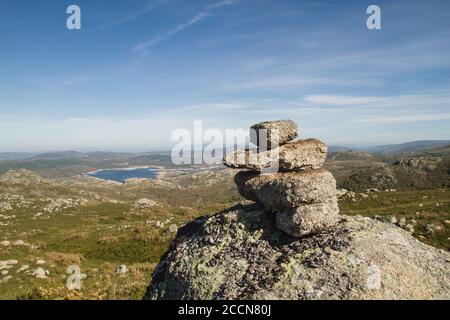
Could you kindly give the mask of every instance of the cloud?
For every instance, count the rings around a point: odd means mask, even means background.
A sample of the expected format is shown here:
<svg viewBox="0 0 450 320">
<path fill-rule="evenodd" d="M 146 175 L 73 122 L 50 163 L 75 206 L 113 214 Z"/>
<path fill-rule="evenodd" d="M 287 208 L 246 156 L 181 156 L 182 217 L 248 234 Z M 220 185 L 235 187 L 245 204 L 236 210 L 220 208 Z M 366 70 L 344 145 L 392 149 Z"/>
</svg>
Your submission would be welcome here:
<svg viewBox="0 0 450 320">
<path fill-rule="evenodd" d="M 95 77 L 88 75 L 82 75 L 66 76 L 58 75 L 40 74 L 38 75 L 34 75 L 28 78 L 28 82 L 34 85 L 48 87 L 74 86 L 80 85 L 87 82 L 94 81 Z"/>
<path fill-rule="evenodd" d="M 287 77 L 293 78 L 299 75 L 333 79 L 335 83 L 325 83 L 337 86 L 348 85 L 389 86 L 390 80 L 408 76 L 407 81 L 420 81 L 417 76 L 417 72 L 438 68 L 442 71 L 434 75 L 445 77 L 441 73 L 450 66 L 450 60 L 447 54 L 449 46 L 449 34 L 444 32 L 426 36 L 422 35 L 413 38 L 409 38 L 387 45 L 384 42 L 376 46 L 371 46 L 369 51 L 366 43 L 361 39 L 349 37 L 342 39 L 335 32 L 314 34 L 313 40 L 318 42 L 318 46 L 313 50 L 300 47 L 305 41 L 309 41 L 310 34 L 302 35 L 307 40 L 298 41 L 298 33 L 290 29 L 286 32 L 274 33 L 261 37 L 260 33 L 234 35 L 222 38 L 203 41 L 199 44 L 206 46 L 214 46 L 239 41 L 246 44 L 244 48 L 251 48 L 258 52 L 271 52 L 271 48 L 284 47 L 290 47 L 297 55 L 278 55 L 277 60 L 270 61 L 270 54 L 267 58 L 270 63 L 258 65 L 251 71 L 260 71 L 258 75 L 251 75 L 259 81 L 255 82 L 256 87 L 268 87 L 260 79 Z M 248 49 L 242 55 L 235 58 L 242 65 L 248 64 L 251 68 L 253 61 L 264 59 L 259 55 L 248 56 Z M 241 84 L 243 88 L 252 87 L 253 79 L 244 80 L 237 79 L 241 82 L 248 82 Z M 296 85 L 294 80 L 285 82 L 287 86 Z M 406 85 L 404 81 L 395 83 L 397 86 Z M 238 88 L 238 83 L 233 78 L 232 84 Z M 448 82 L 448 77 L 441 80 Z M 276 83 L 274 87 L 282 87 Z M 241 52 L 237 50 L 237 55 Z"/>
<path fill-rule="evenodd" d="M 179 111 L 196 111 L 217 112 L 226 111 L 241 110 L 249 107 L 249 104 L 245 103 L 233 103 L 229 102 L 231 103 L 208 103 L 191 105 L 184 107 L 178 108 Z"/>
<path fill-rule="evenodd" d="M 107 29 L 115 26 L 124 24 L 134 20 L 156 9 L 161 6 L 170 1 L 171 0 L 161 0 L 159 1 L 150 1 L 149 3 L 139 10 L 133 13 L 121 18 L 106 24 L 105 24 L 99 27 L 102 29 Z"/>
<path fill-rule="evenodd" d="M 247 129 L 253 123 L 269 119 L 290 118 L 298 122 L 301 128 L 303 138 L 314 136 L 330 143 L 374 143 L 378 144 L 419 139 L 446 139 L 450 134 L 447 123 L 450 118 L 450 94 L 446 92 L 432 92 L 420 94 L 397 96 L 357 96 L 317 95 L 311 99 L 298 98 L 297 100 L 257 99 L 205 102 L 183 106 L 173 109 L 152 109 L 153 113 L 128 114 L 124 116 L 88 116 L 55 118 L 28 114 L 8 115 L 4 113 L 0 116 L 0 136 L 9 137 L 0 141 L 0 151 L 30 151 L 61 150 L 95 148 L 106 149 L 140 149 L 166 148 L 174 143 L 169 140 L 174 129 L 185 128 L 192 131 L 194 121 L 203 120 L 205 129 L 216 128 L 220 130 L 231 129 Z M 426 124 L 426 130 L 420 129 L 421 124 L 433 121 L 433 125 Z M 329 105 L 336 102 L 342 104 L 338 106 Z"/>
<path fill-rule="evenodd" d="M 167 40 L 171 37 L 177 33 L 182 31 L 199 22 L 209 16 L 209 13 L 205 12 L 201 12 L 186 22 L 178 25 L 174 28 L 170 30 L 165 31 L 140 43 L 135 46 L 133 50 L 142 54 L 145 55 L 150 48 L 162 42 Z"/>
<path fill-rule="evenodd" d="M 225 0 L 207 6 L 206 8 L 208 9 L 212 9 L 225 6 L 236 4 L 239 1 L 235 0 Z"/>
<path fill-rule="evenodd" d="M 224 91 L 259 90 L 281 90 L 315 86 L 331 86 L 335 87 L 360 86 L 374 86 L 378 85 L 378 82 L 370 79 L 362 79 L 356 80 L 353 78 L 345 76 L 331 75 L 297 75 L 284 74 L 281 72 L 276 72 L 274 75 L 266 76 L 261 75 L 248 77 L 247 76 L 235 78 L 226 81 L 220 88 Z"/>
<path fill-rule="evenodd" d="M 63 84 L 67 86 L 73 86 L 78 85 L 85 82 L 93 81 L 96 78 L 89 76 L 75 76 L 72 78 L 70 78 L 63 80 Z"/>
<path fill-rule="evenodd" d="M 349 96 L 327 95 L 307 95 L 304 100 L 311 103 L 316 104 L 330 105 L 341 106 L 349 106 L 369 104 L 382 102 L 385 98 L 381 97 L 371 96 L 362 97 L 356 96 Z"/>
<path fill-rule="evenodd" d="M 361 124 L 385 124 L 387 125 L 395 123 L 416 123 L 434 121 L 444 121 L 450 119 L 450 113 L 448 112 L 450 103 L 450 94 L 446 91 L 440 92 L 428 92 L 408 95 L 386 96 L 363 96 L 317 95 L 307 95 L 300 103 L 299 110 L 309 110 L 311 115 L 332 117 L 340 121 Z"/>
<path fill-rule="evenodd" d="M 365 118 L 357 119 L 358 122 L 365 123 L 403 123 L 414 122 L 435 121 L 439 121 L 450 120 L 450 113 L 437 113 L 425 114 L 411 114 L 395 115 L 389 116 L 369 117 Z"/>
<path fill-rule="evenodd" d="M 391 112 L 401 108 L 407 108 L 409 109 L 417 107 L 423 108 L 425 106 L 433 106 L 435 110 L 440 107 L 446 108 L 450 102 L 450 94 L 445 90 L 441 92 L 426 92 L 414 94 L 387 96 L 367 96 L 331 95 L 327 94 L 319 95 L 308 95 L 302 100 L 307 103 L 311 103 L 315 105 L 332 106 L 346 106 L 351 107 L 355 106 L 373 108 L 391 108 Z"/>
<path fill-rule="evenodd" d="M 277 89 L 296 86 L 313 85 L 324 84 L 328 84 L 333 82 L 333 80 L 328 78 L 314 77 L 288 76 L 272 76 L 274 77 L 261 78 L 263 79 L 245 80 L 237 81 L 235 80 L 231 83 L 224 86 L 225 91 L 241 90 L 254 89 Z"/>
<path fill-rule="evenodd" d="M 206 18 L 210 16 L 212 11 L 218 8 L 238 3 L 234 0 L 225 0 L 206 6 L 204 10 L 198 13 L 186 22 L 179 24 L 173 28 L 162 32 L 146 40 L 145 40 L 134 46 L 133 50 L 137 52 L 142 56 L 147 56 L 149 49 L 156 45 L 169 39 L 176 34 L 200 22 Z"/>
</svg>

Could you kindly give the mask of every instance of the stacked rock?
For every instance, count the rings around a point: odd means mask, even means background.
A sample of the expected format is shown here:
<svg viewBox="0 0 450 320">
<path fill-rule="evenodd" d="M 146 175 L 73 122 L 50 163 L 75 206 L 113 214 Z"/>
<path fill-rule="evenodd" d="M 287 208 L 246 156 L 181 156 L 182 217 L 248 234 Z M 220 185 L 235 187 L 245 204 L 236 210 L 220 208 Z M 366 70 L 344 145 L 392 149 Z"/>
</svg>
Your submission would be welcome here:
<svg viewBox="0 0 450 320">
<path fill-rule="evenodd" d="M 235 177 L 235 182 L 241 195 L 247 199 L 260 203 L 268 210 L 275 212 L 277 227 L 292 236 L 298 237 L 307 235 L 335 225 L 338 220 L 339 209 L 337 200 L 336 181 L 331 173 L 323 169 L 327 153 L 327 146 L 322 142 L 316 139 L 312 139 L 292 141 L 298 137 L 298 127 L 292 120 L 278 120 L 259 123 L 251 127 L 250 141 L 258 146 L 258 152 L 253 152 L 249 150 L 239 150 L 226 155 L 223 162 L 228 167 L 248 170 L 239 172 Z M 263 173 L 267 168 L 277 168 L 277 172 Z"/>
</svg>

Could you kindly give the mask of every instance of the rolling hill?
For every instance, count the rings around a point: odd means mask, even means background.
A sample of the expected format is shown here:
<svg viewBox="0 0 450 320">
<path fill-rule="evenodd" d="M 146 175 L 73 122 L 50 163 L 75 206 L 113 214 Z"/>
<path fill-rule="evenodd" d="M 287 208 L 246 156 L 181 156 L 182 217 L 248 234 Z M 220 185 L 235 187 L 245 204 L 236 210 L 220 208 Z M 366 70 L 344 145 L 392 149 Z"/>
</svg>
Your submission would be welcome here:
<svg viewBox="0 0 450 320">
<path fill-rule="evenodd" d="M 422 140 L 420 141 L 415 141 L 403 143 L 402 144 L 382 145 L 373 147 L 363 148 L 359 149 L 359 150 L 370 153 L 380 155 L 387 155 L 385 156 L 404 153 L 415 153 L 426 150 L 433 149 L 450 145 L 450 140 Z"/>
</svg>

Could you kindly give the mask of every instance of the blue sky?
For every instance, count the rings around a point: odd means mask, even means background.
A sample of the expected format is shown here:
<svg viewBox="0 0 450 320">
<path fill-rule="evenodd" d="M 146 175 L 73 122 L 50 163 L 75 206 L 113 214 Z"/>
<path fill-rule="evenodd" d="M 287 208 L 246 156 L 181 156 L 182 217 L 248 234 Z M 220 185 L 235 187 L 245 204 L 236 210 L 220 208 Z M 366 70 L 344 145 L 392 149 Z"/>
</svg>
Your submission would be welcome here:
<svg viewBox="0 0 450 320">
<path fill-rule="evenodd" d="M 450 1 L 372 1 L 204 0 L 140 0 L 118 1 L 95 0 L 49 1 L 0 0 L 0 151 L 34 151 L 84 149 L 150 150 L 170 146 L 171 131 L 178 128 L 192 129 L 194 120 L 203 120 L 205 128 L 246 128 L 253 123 L 268 119 L 291 118 L 299 123 L 302 137 L 317 137 L 330 144 L 353 145 L 373 145 L 424 139 L 450 139 Z M 82 12 L 82 30 L 69 31 L 66 27 L 66 8 L 71 4 L 79 5 Z M 382 15 L 382 30 L 368 30 L 366 8 L 371 4 L 380 5 Z"/>
</svg>

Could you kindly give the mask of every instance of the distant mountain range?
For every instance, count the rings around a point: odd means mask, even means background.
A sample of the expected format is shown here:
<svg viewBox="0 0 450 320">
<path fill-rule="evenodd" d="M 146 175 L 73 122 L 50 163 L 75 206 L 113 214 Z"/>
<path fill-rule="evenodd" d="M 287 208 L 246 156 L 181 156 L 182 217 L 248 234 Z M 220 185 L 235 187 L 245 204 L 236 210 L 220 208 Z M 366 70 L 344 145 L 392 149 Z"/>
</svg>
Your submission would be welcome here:
<svg viewBox="0 0 450 320">
<path fill-rule="evenodd" d="M 427 150 L 448 146 L 450 145 L 450 140 L 424 140 L 420 141 L 415 141 L 403 143 L 401 144 L 385 145 L 358 149 L 362 151 L 373 154 L 382 155 L 391 155 L 403 153 L 415 153 Z"/>
<path fill-rule="evenodd" d="M 14 152 L 0 153 L 0 161 L 47 160 L 63 160 L 67 159 L 76 160 L 99 160 L 136 157 L 144 158 L 148 156 L 154 157 L 155 155 L 170 156 L 170 151 L 156 151 L 139 153 L 123 152 L 105 152 L 101 151 L 89 152 L 63 151 L 61 152 L 38 153 Z M 378 155 L 392 155 L 408 153 L 415 153 L 428 150 L 450 146 L 450 140 L 423 140 L 419 141 L 415 141 L 398 144 L 374 146 L 372 147 L 352 147 L 329 145 L 329 154 L 345 152 L 352 150 Z"/>
<path fill-rule="evenodd" d="M 4 153 L 0 153 L 0 161 L 3 160 L 24 160 L 32 157 L 37 154 L 32 153 L 28 153 L 12 152 L 8 152 Z"/>
<path fill-rule="evenodd" d="M 351 147 L 330 145 L 328 149 L 330 154 L 347 152 L 352 150 L 354 151 L 358 151 L 380 156 L 389 156 L 401 154 L 416 153 L 429 150 L 450 146 L 450 140 L 422 140 L 418 141 L 414 141 L 398 144 L 384 145 L 368 147 Z"/>
</svg>

